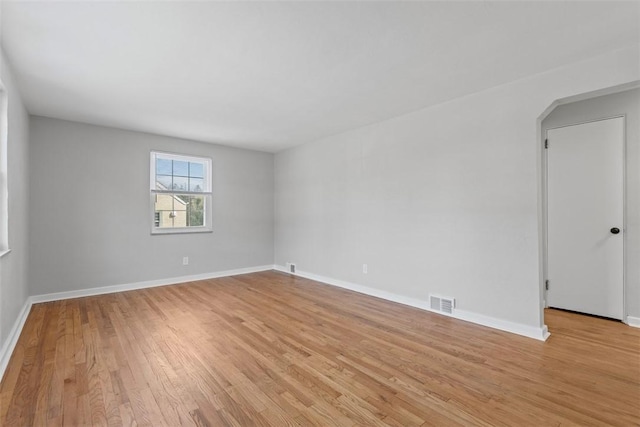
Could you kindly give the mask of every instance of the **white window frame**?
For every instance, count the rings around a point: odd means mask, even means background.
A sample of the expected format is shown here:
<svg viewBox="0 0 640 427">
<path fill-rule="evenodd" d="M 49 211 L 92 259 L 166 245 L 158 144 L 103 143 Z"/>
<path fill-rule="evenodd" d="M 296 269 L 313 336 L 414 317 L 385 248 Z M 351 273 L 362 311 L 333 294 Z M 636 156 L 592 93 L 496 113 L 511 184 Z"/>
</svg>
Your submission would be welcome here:
<svg viewBox="0 0 640 427">
<path fill-rule="evenodd" d="M 212 226 L 212 162 L 211 158 L 198 156 L 193 156 L 152 150 L 150 154 L 150 212 L 149 217 L 152 235 L 194 233 L 209 233 L 213 231 Z M 204 196 L 204 226 L 177 227 L 168 227 L 164 228 L 155 226 L 155 199 L 158 194 Z M 158 190 L 156 187 L 156 160 L 159 158 L 189 162 L 202 163 L 205 165 L 204 178 L 205 191 L 200 192 L 167 190 Z"/>
<path fill-rule="evenodd" d="M 7 158 L 8 154 L 8 94 L 1 80 L 0 83 L 0 258 L 11 252 L 9 245 L 9 233 L 8 182 L 8 162 Z"/>
</svg>

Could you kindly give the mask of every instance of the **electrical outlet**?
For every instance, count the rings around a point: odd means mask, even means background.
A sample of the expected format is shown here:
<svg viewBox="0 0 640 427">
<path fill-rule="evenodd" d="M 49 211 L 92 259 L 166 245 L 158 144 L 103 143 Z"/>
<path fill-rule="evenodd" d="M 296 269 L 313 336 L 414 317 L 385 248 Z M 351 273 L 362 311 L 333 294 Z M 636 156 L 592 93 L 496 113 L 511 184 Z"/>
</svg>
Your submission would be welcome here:
<svg viewBox="0 0 640 427">
<path fill-rule="evenodd" d="M 363 274 L 367 274 L 368 272 L 368 266 L 367 264 L 363 264 L 362 266 L 362 270 Z"/>
<path fill-rule="evenodd" d="M 182 264 L 186 266 L 187 265 L 189 265 L 189 257 L 184 256 L 182 260 Z"/>
</svg>

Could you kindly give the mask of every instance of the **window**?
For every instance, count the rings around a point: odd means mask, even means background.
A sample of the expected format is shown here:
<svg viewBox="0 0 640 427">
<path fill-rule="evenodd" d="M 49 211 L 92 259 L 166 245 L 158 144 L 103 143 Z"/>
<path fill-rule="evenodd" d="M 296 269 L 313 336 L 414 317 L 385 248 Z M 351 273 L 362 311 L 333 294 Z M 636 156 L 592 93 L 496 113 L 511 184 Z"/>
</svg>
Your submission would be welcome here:
<svg viewBox="0 0 640 427">
<path fill-rule="evenodd" d="M 7 160 L 8 128 L 8 106 L 7 93 L 1 81 L 0 82 L 0 256 L 6 255 L 9 251 L 8 226 L 8 172 L 7 168 L 8 164 Z"/>
<path fill-rule="evenodd" d="M 211 159 L 207 158 L 157 152 L 151 152 L 151 170 L 150 179 L 152 234 L 182 233 L 197 232 L 212 232 L 211 221 Z"/>
</svg>

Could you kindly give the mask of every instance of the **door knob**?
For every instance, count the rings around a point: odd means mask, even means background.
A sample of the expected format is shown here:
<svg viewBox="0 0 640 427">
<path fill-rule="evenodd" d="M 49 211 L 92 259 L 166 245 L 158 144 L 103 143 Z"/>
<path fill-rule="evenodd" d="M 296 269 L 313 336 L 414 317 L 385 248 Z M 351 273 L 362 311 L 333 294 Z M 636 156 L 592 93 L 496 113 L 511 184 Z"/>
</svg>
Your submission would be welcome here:
<svg viewBox="0 0 640 427">
<path fill-rule="evenodd" d="M 618 234 L 620 233 L 620 229 L 616 227 L 613 228 L 611 228 L 610 231 L 612 234 Z"/>
</svg>

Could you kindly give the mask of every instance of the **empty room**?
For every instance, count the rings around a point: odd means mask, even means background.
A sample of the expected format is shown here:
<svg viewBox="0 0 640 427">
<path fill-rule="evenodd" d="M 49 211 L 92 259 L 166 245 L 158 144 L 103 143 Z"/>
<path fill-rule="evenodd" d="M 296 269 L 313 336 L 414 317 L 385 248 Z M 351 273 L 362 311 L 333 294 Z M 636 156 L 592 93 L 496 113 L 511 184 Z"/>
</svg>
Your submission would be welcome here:
<svg viewBox="0 0 640 427">
<path fill-rule="evenodd" d="M 640 426 L 640 1 L 44 1 L 0 0 L 0 426 Z"/>
</svg>

